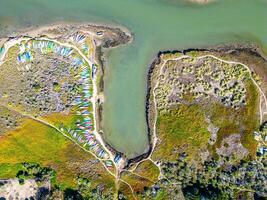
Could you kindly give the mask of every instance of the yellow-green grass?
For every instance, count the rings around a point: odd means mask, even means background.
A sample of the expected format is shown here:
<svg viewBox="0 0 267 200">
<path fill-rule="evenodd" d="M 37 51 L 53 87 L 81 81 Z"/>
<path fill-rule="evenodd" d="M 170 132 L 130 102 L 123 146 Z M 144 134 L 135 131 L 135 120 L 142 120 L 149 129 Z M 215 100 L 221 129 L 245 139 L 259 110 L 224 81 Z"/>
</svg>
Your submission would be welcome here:
<svg viewBox="0 0 267 200">
<path fill-rule="evenodd" d="M 134 199 L 135 199 L 129 186 L 125 183 L 121 181 L 119 181 L 119 186 L 118 184 L 119 188 L 119 192 L 123 193 L 123 194 L 126 198 L 127 199 L 131 200 Z"/>
<path fill-rule="evenodd" d="M 11 78 L 8 76 L 17 76 L 19 72 L 18 73 L 17 66 L 18 68 L 17 58 L 19 51 L 19 47 L 17 45 L 9 48 L 5 57 L 4 62 L 1 66 L 1 71 L 2 73 L 6 71 L 7 71 L 6 76 L 1 77 L 0 81 L 2 81 L 2 79 L 6 80 L 6 78 Z"/>
<path fill-rule="evenodd" d="M 136 199 L 153 200 L 151 199 L 156 200 L 169 200 L 170 198 L 169 194 L 168 193 L 165 189 L 161 188 L 162 189 L 158 190 L 156 196 L 153 195 L 153 197 L 151 192 L 148 194 L 146 194 L 146 192 L 142 193 L 139 193 L 135 195 Z M 143 194 L 145 193 L 145 195 Z"/>
<path fill-rule="evenodd" d="M 140 163 L 134 172 L 139 175 L 148 179 L 149 180 L 151 180 L 153 182 L 157 182 L 158 180 L 159 172 L 160 174 L 158 167 L 156 166 L 155 165 L 152 161 L 148 160 L 145 161 Z"/>
<path fill-rule="evenodd" d="M 21 163 L 15 164 L 1 163 L 0 166 L 0 178 L 11 178 L 16 177 L 17 172 L 24 169 L 22 164 Z"/>
<path fill-rule="evenodd" d="M 259 116 L 258 112 L 259 108 L 259 95 L 256 87 L 251 80 L 248 80 L 246 86 L 247 92 L 246 105 L 241 108 L 236 110 L 231 108 L 224 107 L 218 103 L 215 103 L 208 105 L 208 109 L 205 113 L 211 116 L 211 121 L 216 127 L 220 128 L 218 132 L 218 137 L 216 142 L 213 148 L 214 151 L 216 147 L 220 147 L 222 140 L 226 137 L 232 134 L 241 134 L 241 142 L 243 146 L 249 150 L 250 156 L 254 157 L 257 149 L 257 142 L 253 138 L 253 132 L 259 128 Z"/>
<path fill-rule="evenodd" d="M 232 134 L 241 134 L 241 142 L 244 147 L 248 149 L 250 157 L 254 157 L 257 149 L 257 143 L 253 138 L 253 132 L 259 128 L 259 93 L 252 80 L 248 79 L 245 81 L 247 93 L 246 100 L 246 105 L 236 110 L 232 108 L 226 107 L 211 98 L 199 104 L 187 105 L 180 105 L 173 107 L 167 112 L 159 113 L 159 116 L 157 120 L 157 131 L 159 138 L 159 142 L 153 154 L 153 158 L 158 159 L 169 159 L 169 160 L 177 158 L 177 153 L 184 152 L 188 153 L 189 157 L 194 158 L 199 149 L 207 147 L 210 134 L 207 128 L 208 126 L 206 118 L 208 117 L 213 125 L 219 129 L 216 142 L 213 146 L 209 146 L 209 150 L 216 156 L 216 148 L 220 147 L 223 139 Z M 188 102 L 191 102 L 189 97 Z"/>
<path fill-rule="evenodd" d="M 53 168 L 57 174 L 57 182 L 64 187 L 76 187 L 76 178 L 80 175 L 87 177 L 94 181 L 94 184 L 103 184 L 111 186 L 113 185 L 113 177 L 106 173 L 105 168 L 99 163 L 95 163 L 96 159 L 64 137 L 57 131 L 45 125 L 30 119 L 26 119 L 20 127 L 6 134 L 0 138 L 0 178 L 10 178 L 15 176 L 21 166 L 18 164 L 25 162 L 29 162 L 40 163 L 41 166 L 45 166 Z"/>
<path fill-rule="evenodd" d="M 160 57 L 164 60 L 175 59 L 181 56 L 183 56 L 183 53 L 177 52 L 173 53 L 165 53 L 160 55 Z"/>
<path fill-rule="evenodd" d="M 43 120 L 59 128 L 62 126 L 66 128 L 69 128 L 76 131 L 77 127 L 76 123 L 78 119 L 81 121 L 83 121 L 83 117 L 80 115 L 76 115 L 76 111 L 72 111 L 69 113 L 63 113 L 65 112 L 59 113 L 54 113 L 44 117 L 42 117 Z M 92 120 L 92 126 L 94 126 L 93 116 L 90 112 L 90 116 Z M 65 134 L 68 134 L 67 131 L 64 131 Z M 72 137 L 71 135 L 68 136 Z M 82 144 L 81 145 L 82 147 Z"/>
<path fill-rule="evenodd" d="M 16 59 L 17 61 L 17 57 L 19 50 L 20 49 L 16 46 L 13 46 L 8 50 L 4 61 L 5 61 L 0 67 L 1 71 L 0 72 L 0 82 L 3 86 L 5 83 L 5 81 L 10 79 L 10 77 L 14 77 L 18 76 L 19 73 L 17 69 L 18 63 L 17 65 Z"/>
<path fill-rule="evenodd" d="M 168 194 L 165 190 L 162 190 L 158 192 L 156 197 L 153 199 L 158 200 L 168 200 L 169 199 L 169 195 Z"/>
<path fill-rule="evenodd" d="M 94 51 L 93 44 L 94 46 L 92 38 L 86 38 L 86 41 L 85 41 L 89 48 L 89 50 L 87 54 L 88 57 L 93 55 L 94 53 Z"/>
<path fill-rule="evenodd" d="M 17 45 L 10 47 L 8 51 L 7 50 L 6 58 L 8 62 L 9 60 L 10 59 L 15 59 L 15 61 L 17 57 L 19 52 L 19 49 L 18 45 Z"/>
<path fill-rule="evenodd" d="M 42 119 L 58 127 L 61 125 L 62 125 L 65 127 L 70 128 L 75 130 L 77 128 L 76 123 L 78 119 L 81 121 L 83 121 L 83 116 L 79 115 L 76 114 L 77 110 L 78 110 L 77 106 L 75 106 L 69 111 L 59 113 L 55 113 L 47 115 L 48 116 L 43 116 Z M 94 126 L 94 116 L 91 112 L 89 115 L 89 116 L 92 120 L 92 126 Z"/>
<path fill-rule="evenodd" d="M 76 115 L 76 109 L 73 109 L 69 112 L 65 112 L 49 114 L 49 115 L 42 117 L 42 121 L 43 120 L 58 127 L 61 125 L 64 125 L 62 126 L 66 127 L 73 129 L 76 129 L 76 123 L 77 119 L 82 118 Z"/>
<path fill-rule="evenodd" d="M 187 152 L 189 156 L 193 158 L 199 149 L 207 144 L 210 134 L 207 129 L 207 125 L 204 114 L 201 109 L 199 105 L 180 105 L 168 112 L 160 114 L 157 121 L 157 131 L 159 138 L 159 144 L 156 148 L 153 154 L 153 158 L 158 159 L 163 159 L 173 160 L 177 159 L 177 154 L 180 152 L 174 152 L 175 149 L 178 149 L 178 151 Z"/>
<path fill-rule="evenodd" d="M 141 177 L 129 172 L 123 172 L 121 175 L 121 179 L 125 181 L 131 186 L 135 193 L 139 192 L 143 192 L 143 191 L 145 187 L 149 187 L 153 185 L 153 184 L 154 183 L 149 180 Z"/>
</svg>

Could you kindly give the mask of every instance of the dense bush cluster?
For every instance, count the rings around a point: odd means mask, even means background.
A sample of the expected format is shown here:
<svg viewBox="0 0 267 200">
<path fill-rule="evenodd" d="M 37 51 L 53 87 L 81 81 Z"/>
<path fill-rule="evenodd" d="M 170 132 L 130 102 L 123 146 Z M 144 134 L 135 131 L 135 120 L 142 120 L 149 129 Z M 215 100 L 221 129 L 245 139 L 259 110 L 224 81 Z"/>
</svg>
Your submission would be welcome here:
<svg viewBox="0 0 267 200">
<path fill-rule="evenodd" d="M 24 183 L 24 179 L 29 179 L 31 178 L 36 180 L 34 181 L 41 182 L 46 180 L 50 180 L 54 178 L 55 178 L 56 173 L 55 172 L 53 169 L 46 167 L 42 167 L 38 164 L 34 163 L 23 163 L 24 170 L 20 170 L 17 174 L 16 176 L 22 184 Z"/>
<path fill-rule="evenodd" d="M 165 162 L 162 166 L 163 173 L 166 178 L 164 182 L 173 187 L 180 186 L 187 199 L 194 199 L 193 197 L 197 195 L 210 199 L 226 199 L 233 198 L 238 191 L 244 191 L 256 193 L 259 196 L 267 196 L 267 172 L 266 168 L 267 164 L 267 160 L 263 159 L 261 162 L 254 160 L 242 160 L 236 164 L 227 157 L 221 157 L 217 160 L 213 159 L 208 160 L 197 166 L 194 164 L 189 164 L 186 160 L 186 154 L 181 154 L 176 162 Z"/>
<path fill-rule="evenodd" d="M 172 60 L 167 60 L 161 71 L 159 78 L 159 82 L 154 91 L 157 102 L 157 107 L 160 109 L 165 109 L 174 104 L 186 103 L 186 98 L 189 93 L 193 101 L 202 98 L 212 97 L 222 104 L 229 107 L 237 108 L 245 104 L 246 94 L 245 81 L 249 76 L 249 71 L 242 65 L 229 64 L 208 56 L 201 58 L 184 58 Z"/>
<path fill-rule="evenodd" d="M 92 182 L 88 179 L 83 177 L 78 177 L 77 180 L 78 184 L 78 188 L 76 189 L 74 189 L 68 188 L 64 190 L 64 195 L 63 195 L 65 200 L 109 200 L 114 199 L 114 194 L 112 190 L 110 188 L 109 191 L 103 191 L 107 188 L 103 188 L 105 187 L 99 185 L 97 186 L 92 186 Z"/>
</svg>

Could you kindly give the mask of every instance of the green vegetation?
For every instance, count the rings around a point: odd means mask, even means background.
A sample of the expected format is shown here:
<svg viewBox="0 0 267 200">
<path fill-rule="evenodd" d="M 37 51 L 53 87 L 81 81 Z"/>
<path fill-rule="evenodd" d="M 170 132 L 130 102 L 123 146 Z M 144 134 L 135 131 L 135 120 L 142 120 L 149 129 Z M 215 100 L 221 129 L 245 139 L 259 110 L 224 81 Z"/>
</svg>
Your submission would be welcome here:
<svg viewBox="0 0 267 200">
<path fill-rule="evenodd" d="M 69 144 L 67 140 L 63 137 L 56 131 L 53 129 L 41 124 L 41 123 L 28 119 L 23 123 L 21 127 L 15 130 L 8 133 L 0 139 L 1 143 L 0 159 L 1 163 L 14 163 L 23 162 L 27 160 L 31 162 L 36 162 L 38 161 L 47 162 L 49 158 L 57 162 L 60 160 L 59 155 L 61 149 L 65 148 Z M 44 146 L 46 148 L 40 148 Z"/>
<path fill-rule="evenodd" d="M 158 179 L 159 174 L 159 170 L 157 166 L 155 166 L 155 165 L 152 161 L 148 160 L 145 161 L 140 163 L 134 172 L 139 175 L 146 178 L 147 179 L 153 181 L 151 182 L 156 182 Z"/>
<path fill-rule="evenodd" d="M 156 128 L 158 142 L 152 155 L 153 160 L 160 162 L 162 178 L 144 193 L 148 198 L 155 199 L 160 194 L 166 194 L 167 199 L 178 198 L 178 194 L 183 194 L 186 199 L 236 199 L 241 196 L 251 198 L 255 196 L 267 196 L 264 187 L 266 156 L 263 140 L 264 135 L 263 124 L 260 130 L 259 105 L 260 93 L 250 76 L 249 71 L 241 64 L 228 64 L 212 58 L 207 59 L 187 58 L 180 59 L 179 58 L 167 62 L 158 78 L 158 83 L 154 91 L 158 112 Z M 256 73 L 252 71 L 252 77 L 261 87 L 264 80 Z M 204 53 L 192 52 L 192 55 L 205 55 Z"/>
<path fill-rule="evenodd" d="M 153 184 L 154 183 L 149 180 L 140 176 L 138 176 L 132 173 L 128 172 L 123 172 L 121 175 L 121 179 L 125 181 L 131 186 L 133 190 L 136 194 L 139 193 L 143 192 L 146 187 L 149 187 L 153 185 Z"/>
<path fill-rule="evenodd" d="M 166 178 L 158 182 L 161 187 L 167 189 L 170 195 L 175 190 L 181 188 L 186 199 L 225 199 L 234 199 L 234 196 L 238 193 L 255 192 L 261 196 L 265 196 L 265 177 L 266 171 L 260 162 L 253 160 L 246 161 L 244 160 L 231 165 L 228 164 L 233 161 L 226 157 L 222 157 L 217 161 L 213 159 L 206 160 L 204 163 L 188 163 L 186 160 L 187 154 L 180 154 L 175 162 L 166 162 L 162 164 L 162 170 Z"/>
<path fill-rule="evenodd" d="M 239 64 L 228 64 L 211 57 L 197 58 L 193 58 L 189 57 L 176 60 L 169 60 L 166 64 L 159 80 L 159 84 L 155 90 L 155 98 L 157 102 L 158 113 L 157 126 L 157 132 L 159 136 L 160 145 L 157 146 L 153 156 L 156 159 L 173 159 L 175 154 L 181 152 L 185 152 L 189 155 L 188 159 L 193 158 L 198 154 L 199 150 L 208 148 L 213 155 L 216 156 L 216 149 L 221 147 L 223 139 L 233 134 L 241 134 L 241 144 L 248 150 L 251 157 L 256 156 L 257 147 L 257 143 L 253 138 L 253 132 L 259 128 L 259 117 L 258 113 L 259 101 L 259 93 L 257 88 L 252 81 L 246 68 Z M 218 130 L 215 137 L 215 145 L 207 144 L 211 135 L 207 128 L 211 126 Z M 170 59 L 175 57 L 166 55 L 160 57 Z M 254 73 L 253 77 L 257 77 Z"/>
<path fill-rule="evenodd" d="M 160 58 L 166 60 L 175 58 L 179 57 L 183 55 L 183 53 L 178 52 L 175 52 L 171 53 L 164 53 L 160 55 Z"/>
<path fill-rule="evenodd" d="M 16 176 L 19 180 L 20 183 L 23 184 L 26 178 L 27 179 L 35 179 L 35 181 L 40 182 L 47 181 L 51 180 L 51 181 L 53 185 L 56 184 L 56 173 L 53 169 L 46 167 L 42 167 L 38 164 L 34 163 L 24 163 L 22 164 L 23 168 L 21 170 L 20 169 L 16 175 Z"/>
<path fill-rule="evenodd" d="M 219 128 L 217 140 L 213 148 L 219 147 L 223 139 L 224 138 L 232 134 L 241 133 L 241 142 L 243 146 L 249 150 L 250 156 L 254 157 L 256 154 L 257 146 L 257 142 L 253 138 L 253 132 L 259 128 L 258 103 L 259 95 L 257 89 L 250 79 L 248 80 L 246 85 L 247 93 L 246 105 L 241 108 L 237 110 L 230 108 L 224 107 L 217 103 L 210 104 L 206 105 L 206 114 L 209 115 L 212 122 L 215 126 Z"/>
<path fill-rule="evenodd" d="M 89 154 L 85 152 L 69 140 L 65 138 L 55 130 L 40 123 L 29 119 L 26 119 L 20 127 L 7 133 L 2 137 L 0 139 L 1 144 L 0 147 L 0 178 L 8 178 L 15 177 L 18 172 L 22 167 L 21 163 L 27 162 L 32 163 L 38 163 L 43 166 L 53 168 L 57 173 L 57 183 L 63 188 L 71 187 L 72 188 L 77 186 L 77 181 L 76 179 L 79 174 L 83 174 L 84 176 L 94 180 L 94 186 L 105 183 L 104 184 L 110 187 L 114 184 L 113 178 L 107 174 L 104 168 Z"/>
<path fill-rule="evenodd" d="M 166 200 L 171 198 L 168 197 L 170 197 L 166 190 L 162 188 L 152 187 L 150 188 L 145 188 L 143 193 L 142 193 L 137 196 L 141 199 L 145 199 L 162 200 Z M 177 198 L 177 196 L 174 197 Z"/>
<path fill-rule="evenodd" d="M 158 117 L 157 126 L 158 127 L 157 131 L 160 138 L 160 146 L 156 148 L 155 152 L 153 154 L 153 158 L 158 159 L 164 159 L 172 160 L 176 158 L 176 154 L 180 151 L 184 151 L 189 153 L 190 157 L 194 158 L 198 150 L 206 145 L 209 139 L 210 135 L 207 129 L 207 124 L 205 120 L 205 117 L 199 105 L 192 105 L 188 106 L 184 105 L 180 105 L 175 109 L 173 109 L 169 112 L 162 114 Z"/>
<path fill-rule="evenodd" d="M 119 199 L 123 200 L 128 199 L 134 199 L 133 193 L 132 192 L 129 186 L 125 183 L 121 181 L 119 181 L 119 189 L 118 193 Z"/>
<path fill-rule="evenodd" d="M 53 82 L 53 88 L 55 92 L 60 92 L 61 91 L 61 87 L 59 83 L 57 82 Z"/>
<path fill-rule="evenodd" d="M 2 163 L 0 165 L 0 177 L 3 178 L 7 179 L 16 177 L 17 173 L 18 172 L 23 169 L 23 165 L 20 163 L 16 164 Z"/>
<path fill-rule="evenodd" d="M 77 108 L 72 108 L 70 112 L 68 113 L 54 113 L 43 117 L 41 118 L 48 122 L 59 128 L 60 127 L 64 126 L 69 128 L 74 129 L 76 128 L 76 124 L 77 120 L 83 118 L 80 116 L 76 115 L 76 112 Z"/>
<path fill-rule="evenodd" d="M 27 41 L 23 41 L 10 48 L 0 69 L 0 94 L 1 100 L 0 112 L 0 129 L 1 133 L 0 142 L 0 178 L 18 178 L 21 184 L 26 179 L 34 179 L 44 177 L 52 182 L 52 199 L 77 199 L 81 197 L 89 199 L 110 199 L 109 196 L 114 196 L 115 189 L 114 166 L 110 175 L 105 167 L 105 160 L 97 159 L 94 155 L 101 157 L 108 157 L 107 152 L 103 152 L 94 135 L 94 119 L 93 106 L 90 99 L 93 93 L 92 71 L 81 55 L 74 48 L 65 46 L 55 42 L 42 39 L 31 39 Z M 74 44 L 80 45 L 85 55 L 94 57 L 95 50 L 92 44 L 89 50 L 86 45 Z M 89 42 L 94 42 L 90 36 Z M 66 135 L 76 142 L 69 140 Z M 78 37 L 88 37 L 84 35 Z"/>
</svg>

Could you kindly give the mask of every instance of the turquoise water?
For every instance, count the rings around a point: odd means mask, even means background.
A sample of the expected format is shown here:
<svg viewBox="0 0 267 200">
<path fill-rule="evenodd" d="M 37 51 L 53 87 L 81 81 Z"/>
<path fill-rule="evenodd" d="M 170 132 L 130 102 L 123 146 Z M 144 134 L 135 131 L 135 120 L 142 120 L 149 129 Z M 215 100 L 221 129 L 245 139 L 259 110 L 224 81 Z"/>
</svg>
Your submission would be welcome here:
<svg viewBox="0 0 267 200">
<path fill-rule="evenodd" d="M 193 5 L 177 0 L 94 0 L 66 0 L 62 1 L 56 0 L 48 0 L 44 1 L 36 0 L 0 0 L 0 32 L 11 32 L 20 27 L 46 24 L 61 21 L 88 22 L 95 22 L 117 24 L 127 27 L 134 35 L 134 39 L 132 43 L 126 46 L 115 49 L 110 52 L 108 66 L 106 70 L 105 85 L 104 126 L 105 139 L 116 149 L 125 153 L 129 158 L 147 151 L 147 130 L 145 120 L 145 94 L 147 69 L 151 61 L 159 50 L 176 49 L 181 49 L 193 47 L 200 47 L 224 43 L 224 42 L 251 41 L 256 42 L 265 48 L 267 47 L 267 0 L 221 0 L 217 3 L 203 6 Z"/>
</svg>

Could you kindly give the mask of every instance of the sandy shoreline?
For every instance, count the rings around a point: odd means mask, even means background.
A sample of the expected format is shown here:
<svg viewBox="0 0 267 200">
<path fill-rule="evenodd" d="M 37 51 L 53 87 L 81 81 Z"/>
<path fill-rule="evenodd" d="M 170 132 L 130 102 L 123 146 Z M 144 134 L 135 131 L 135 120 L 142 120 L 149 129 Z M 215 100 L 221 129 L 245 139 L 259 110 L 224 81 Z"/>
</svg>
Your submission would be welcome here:
<svg viewBox="0 0 267 200">
<path fill-rule="evenodd" d="M 115 24 L 100 23 L 88 22 L 84 21 L 79 22 L 65 21 L 59 21 L 55 22 L 41 25 L 32 25 L 24 28 L 20 27 L 15 30 L 15 31 L 11 33 L 7 33 L 3 35 L 0 35 L 1 38 L 5 38 L 12 37 L 20 35 L 32 34 L 36 34 L 41 33 L 50 29 L 60 28 L 65 27 L 69 27 L 73 26 L 74 27 L 86 25 L 88 28 L 89 26 L 94 27 L 112 29 L 119 29 L 123 32 L 131 37 L 132 37 L 132 34 L 130 30 L 126 27 Z"/>
</svg>

